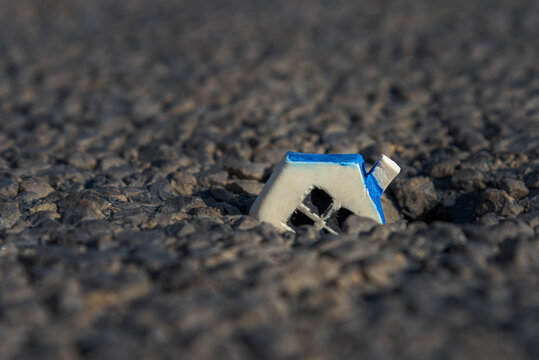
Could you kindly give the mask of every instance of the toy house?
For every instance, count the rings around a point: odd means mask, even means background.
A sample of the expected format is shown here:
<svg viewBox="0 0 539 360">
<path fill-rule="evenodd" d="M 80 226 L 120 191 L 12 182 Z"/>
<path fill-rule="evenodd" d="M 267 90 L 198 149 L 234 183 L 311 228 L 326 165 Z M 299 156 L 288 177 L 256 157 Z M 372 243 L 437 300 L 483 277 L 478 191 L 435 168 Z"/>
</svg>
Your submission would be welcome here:
<svg viewBox="0 0 539 360">
<path fill-rule="evenodd" d="M 390 183 L 400 171 L 399 166 L 385 155 L 381 155 L 368 173 L 365 168 L 365 164 L 360 154 L 311 154 L 287 152 L 278 165 L 250 210 L 250 214 L 260 220 L 272 224 L 282 231 L 293 231 L 302 225 L 314 225 L 317 229 L 333 234 L 341 232 L 343 224 L 347 217 L 353 214 L 369 217 L 383 224 L 385 221 L 380 201 L 380 197 Z"/>
</svg>

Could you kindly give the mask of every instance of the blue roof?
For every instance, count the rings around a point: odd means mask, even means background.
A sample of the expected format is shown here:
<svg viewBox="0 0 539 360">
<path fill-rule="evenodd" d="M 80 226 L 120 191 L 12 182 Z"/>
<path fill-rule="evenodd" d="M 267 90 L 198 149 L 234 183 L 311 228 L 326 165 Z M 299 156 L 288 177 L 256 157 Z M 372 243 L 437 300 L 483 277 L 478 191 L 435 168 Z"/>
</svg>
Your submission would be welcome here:
<svg viewBox="0 0 539 360">
<path fill-rule="evenodd" d="M 293 152 L 286 152 L 286 158 L 288 162 L 297 163 L 329 163 L 338 164 L 344 166 L 353 166 L 358 165 L 362 170 L 364 166 L 364 162 L 362 156 L 359 154 L 313 154 Z"/>
</svg>

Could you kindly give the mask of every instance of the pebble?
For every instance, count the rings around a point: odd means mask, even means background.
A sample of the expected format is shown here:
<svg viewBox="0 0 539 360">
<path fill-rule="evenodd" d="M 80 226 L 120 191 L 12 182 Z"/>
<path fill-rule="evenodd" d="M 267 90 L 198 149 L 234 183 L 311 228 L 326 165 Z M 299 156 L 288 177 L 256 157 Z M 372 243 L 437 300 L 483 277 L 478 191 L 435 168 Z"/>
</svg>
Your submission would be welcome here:
<svg viewBox="0 0 539 360">
<path fill-rule="evenodd" d="M 356 234 L 369 231 L 374 227 L 378 225 L 378 223 L 372 219 L 359 216 L 349 216 L 344 223 L 343 228 L 344 232 L 348 234 Z"/>
<path fill-rule="evenodd" d="M 64 222 L 68 224 L 75 224 L 87 220 L 97 220 L 106 218 L 103 211 L 111 206 L 109 202 L 92 193 L 84 193 L 80 194 L 75 194 L 69 195 L 64 199 L 60 201 L 58 206 Z"/>
<path fill-rule="evenodd" d="M 477 170 L 471 169 L 461 169 L 454 172 L 451 178 L 451 184 L 454 188 L 470 191 L 477 189 L 483 189 L 486 187 L 483 181 L 483 176 L 481 172 Z"/>
<path fill-rule="evenodd" d="M 20 219 L 21 215 L 18 204 L 15 202 L 0 202 L 0 230 L 8 229 L 15 225 L 19 219 Z"/>
<path fill-rule="evenodd" d="M 234 194 L 227 190 L 222 188 L 216 187 L 212 187 L 211 189 L 211 193 L 214 198 L 219 201 L 229 202 L 233 202 L 234 198 Z"/>
<path fill-rule="evenodd" d="M 230 182 L 228 185 L 227 183 L 226 189 L 230 190 L 237 193 L 245 193 L 251 195 L 257 195 L 263 190 L 264 184 L 257 181 L 251 180 L 238 180 Z"/>
<path fill-rule="evenodd" d="M 446 159 L 436 163 L 432 165 L 429 173 L 432 177 L 439 178 L 447 177 L 452 176 L 455 171 L 455 169 L 460 163 L 459 159 L 453 158 L 451 159 Z"/>
<path fill-rule="evenodd" d="M 37 198 L 41 198 L 45 197 L 55 190 L 48 184 L 43 181 L 36 179 L 30 179 L 22 181 L 20 185 L 20 190 L 30 192 L 35 193 Z"/>
<path fill-rule="evenodd" d="M 524 179 L 526 186 L 530 189 L 535 189 L 539 188 L 539 170 L 537 170 L 529 173 L 525 175 Z"/>
<path fill-rule="evenodd" d="M 505 191 L 512 197 L 517 200 L 519 200 L 527 196 L 529 192 L 526 186 L 523 181 L 507 178 L 502 180 L 501 189 Z"/>
<path fill-rule="evenodd" d="M 487 189 L 482 195 L 476 210 L 477 215 L 482 216 L 492 212 L 499 216 L 512 217 L 517 215 L 524 209 L 508 194 L 505 191 L 496 189 Z"/>
<path fill-rule="evenodd" d="M 406 258 L 403 254 L 395 253 L 383 253 L 381 254 L 375 254 L 365 260 L 364 270 L 367 280 L 381 286 L 389 286 L 397 275 L 406 267 L 407 263 Z"/>
<path fill-rule="evenodd" d="M 69 152 L 67 160 L 68 164 L 76 168 L 81 169 L 92 169 L 97 165 L 97 160 L 92 156 L 86 153 L 82 152 Z"/>
<path fill-rule="evenodd" d="M 17 195 L 19 188 L 19 184 L 13 180 L 8 178 L 1 178 L 0 181 L 0 194 L 1 196 L 10 197 L 14 197 Z"/>
<path fill-rule="evenodd" d="M 173 198 L 175 195 L 171 186 L 168 180 L 164 179 L 163 179 L 156 182 L 150 186 L 150 194 L 164 201 L 168 199 Z"/>
<path fill-rule="evenodd" d="M 432 180 L 426 177 L 412 177 L 414 178 L 398 179 L 392 187 L 396 200 L 403 212 L 412 219 L 419 219 L 425 216 L 428 216 L 428 212 L 434 208 L 438 203 L 439 199 Z"/>
<path fill-rule="evenodd" d="M 177 194 L 187 196 L 192 195 L 196 188 L 197 184 L 197 180 L 195 176 L 191 174 L 184 172 L 174 172 L 171 177 L 170 184 L 172 188 Z"/>
<path fill-rule="evenodd" d="M 240 179 L 263 180 L 267 173 L 267 171 L 271 164 L 265 163 L 255 163 L 243 164 L 239 163 L 241 164 L 237 164 L 227 167 L 228 171 L 234 176 Z"/>
</svg>

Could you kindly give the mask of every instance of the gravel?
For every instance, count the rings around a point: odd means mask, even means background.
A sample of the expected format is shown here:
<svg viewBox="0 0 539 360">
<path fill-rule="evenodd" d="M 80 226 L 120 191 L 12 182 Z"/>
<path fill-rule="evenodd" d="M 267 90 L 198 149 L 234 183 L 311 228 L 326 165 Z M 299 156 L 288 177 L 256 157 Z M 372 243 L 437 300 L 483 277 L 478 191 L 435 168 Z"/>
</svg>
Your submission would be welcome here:
<svg viewBox="0 0 539 360">
<path fill-rule="evenodd" d="M 539 52 L 538 2 L 530 0 L 438 1 L 275 1 L 71 0 L 0 0 L 0 253 L 0 359 L 393 359 L 537 359 L 539 355 Z M 285 235 L 247 215 L 248 211 L 276 164 L 287 150 L 322 153 L 360 152 L 371 165 L 382 151 L 403 168 L 382 198 L 388 224 L 382 226 L 360 217 L 348 217 L 341 235 L 320 234 L 307 225 Z"/>
</svg>

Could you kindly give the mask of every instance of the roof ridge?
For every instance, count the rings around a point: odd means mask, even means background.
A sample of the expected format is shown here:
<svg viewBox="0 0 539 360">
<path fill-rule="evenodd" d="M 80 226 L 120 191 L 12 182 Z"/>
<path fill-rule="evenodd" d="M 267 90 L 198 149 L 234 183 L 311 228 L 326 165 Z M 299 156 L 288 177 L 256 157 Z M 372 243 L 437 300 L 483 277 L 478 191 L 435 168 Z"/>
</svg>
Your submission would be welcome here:
<svg viewBox="0 0 539 360">
<path fill-rule="evenodd" d="M 353 154 L 322 154 L 304 153 L 288 151 L 286 154 L 286 158 L 288 162 L 309 163 L 330 163 L 337 164 L 345 166 L 353 165 L 357 165 L 361 168 L 364 163 L 364 161 L 361 155 L 357 153 Z"/>
</svg>

